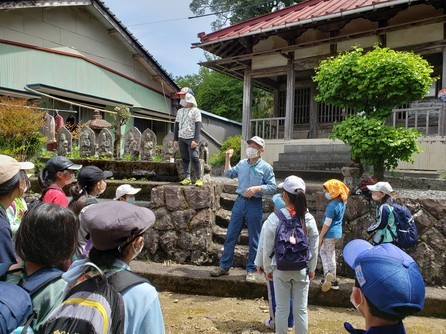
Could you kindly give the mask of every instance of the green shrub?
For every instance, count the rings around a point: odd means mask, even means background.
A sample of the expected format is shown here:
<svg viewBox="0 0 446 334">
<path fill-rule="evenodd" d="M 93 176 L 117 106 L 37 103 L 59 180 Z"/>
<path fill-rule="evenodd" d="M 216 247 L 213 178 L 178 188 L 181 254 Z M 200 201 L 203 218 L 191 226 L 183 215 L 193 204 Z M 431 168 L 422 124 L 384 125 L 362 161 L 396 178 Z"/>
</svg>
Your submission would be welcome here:
<svg viewBox="0 0 446 334">
<path fill-rule="evenodd" d="M 11 156 L 21 161 L 35 160 L 35 158 L 40 152 L 46 140 L 39 131 L 44 123 L 43 113 L 39 110 L 28 108 L 28 101 L 6 97 L 0 97 L 0 153 Z"/>
<path fill-rule="evenodd" d="M 210 163 L 213 167 L 224 166 L 225 162 L 226 151 L 230 149 L 234 149 L 234 153 L 231 159 L 231 164 L 235 164 L 239 162 L 241 158 L 241 149 L 242 135 L 235 135 L 237 136 L 228 137 L 223 143 L 219 153 L 215 154 L 210 157 Z"/>
</svg>

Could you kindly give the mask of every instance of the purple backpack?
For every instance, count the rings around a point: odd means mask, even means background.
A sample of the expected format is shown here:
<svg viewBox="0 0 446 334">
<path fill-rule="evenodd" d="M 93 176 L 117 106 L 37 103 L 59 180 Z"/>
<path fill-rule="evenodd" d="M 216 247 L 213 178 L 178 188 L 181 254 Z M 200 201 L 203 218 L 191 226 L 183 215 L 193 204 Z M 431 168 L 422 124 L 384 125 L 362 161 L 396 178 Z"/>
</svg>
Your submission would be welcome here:
<svg viewBox="0 0 446 334">
<path fill-rule="evenodd" d="M 276 232 L 274 242 L 274 254 L 276 258 L 277 268 L 278 270 L 287 271 L 291 271 L 300 270 L 308 267 L 310 255 L 308 239 L 297 217 L 292 217 L 291 219 L 287 219 L 281 210 L 279 210 L 274 212 L 279 219 L 279 223 Z"/>
</svg>

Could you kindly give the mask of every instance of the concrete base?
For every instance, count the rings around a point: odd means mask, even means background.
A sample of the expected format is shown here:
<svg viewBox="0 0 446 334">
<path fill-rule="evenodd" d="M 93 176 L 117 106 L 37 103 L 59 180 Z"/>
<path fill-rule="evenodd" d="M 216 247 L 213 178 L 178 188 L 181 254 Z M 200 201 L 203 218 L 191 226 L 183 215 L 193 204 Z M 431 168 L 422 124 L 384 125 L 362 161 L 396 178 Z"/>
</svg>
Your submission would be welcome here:
<svg viewBox="0 0 446 334">
<path fill-rule="evenodd" d="M 266 282 L 257 275 L 257 282 L 245 282 L 246 271 L 242 269 L 236 268 L 231 269 L 229 275 L 215 278 L 210 276 L 210 272 L 215 267 L 202 267 L 190 265 L 182 265 L 167 263 L 163 264 L 150 262 L 138 261 L 132 261 L 131 266 L 132 270 L 147 278 L 154 285 L 158 291 L 168 291 L 176 293 L 208 295 L 222 297 L 235 297 L 249 299 L 262 298 L 267 298 L 267 293 Z M 322 306 L 341 307 L 352 308 L 350 301 L 350 295 L 353 284 L 353 279 L 338 278 L 340 287 L 338 291 L 331 290 L 324 294 L 320 289 L 319 284 L 321 277 L 317 277 L 310 283 L 309 304 Z M 426 297 L 424 310 L 418 315 L 446 318 L 446 290 L 441 288 L 436 288 L 428 287 L 426 290 Z"/>
</svg>

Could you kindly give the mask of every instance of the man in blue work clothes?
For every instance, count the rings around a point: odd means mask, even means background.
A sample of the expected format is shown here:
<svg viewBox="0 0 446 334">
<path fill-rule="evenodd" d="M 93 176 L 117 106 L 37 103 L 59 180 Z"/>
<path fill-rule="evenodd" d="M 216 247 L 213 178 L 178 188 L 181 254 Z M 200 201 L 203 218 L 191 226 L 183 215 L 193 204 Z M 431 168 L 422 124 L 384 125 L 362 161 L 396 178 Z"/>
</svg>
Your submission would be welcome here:
<svg viewBox="0 0 446 334">
<path fill-rule="evenodd" d="M 265 162 L 261 157 L 264 151 L 265 145 L 265 141 L 257 135 L 247 141 L 248 146 L 246 150 L 247 159 L 241 160 L 236 166 L 231 168 L 230 160 L 233 154 L 232 148 L 226 152 L 225 171 L 225 176 L 231 178 L 238 178 L 239 182 L 236 192 L 238 196 L 233 207 L 231 217 L 226 236 L 223 253 L 221 258 L 219 267 L 211 272 L 211 276 L 216 277 L 229 274 L 229 271 L 233 263 L 233 254 L 237 240 L 246 221 L 248 227 L 249 247 L 248 259 L 246 267 L 247 271 L 246 281 L 255 281 L 256 267 L 254 263 L 262 224 L 262 215 L 263 211 L 262 202 L 262 195 L 267 194 L 273 194 L 276 190 L 276 182 L 272 166 Z"/>
</svg>

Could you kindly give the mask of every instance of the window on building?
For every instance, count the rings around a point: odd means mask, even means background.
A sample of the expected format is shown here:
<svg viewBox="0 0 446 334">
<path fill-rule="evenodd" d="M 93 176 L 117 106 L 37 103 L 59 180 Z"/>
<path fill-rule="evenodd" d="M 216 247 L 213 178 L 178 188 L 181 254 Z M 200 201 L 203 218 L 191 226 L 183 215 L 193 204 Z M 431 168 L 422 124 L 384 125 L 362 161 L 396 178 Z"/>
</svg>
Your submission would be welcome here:
<svg viewBox="0 0 446 334">
<path fill-rule="evenodd" d="M 304 88 L 297 88 L 295 91 L 294 124 L 309 124 L 310 109 L 311 89 L 308 87 Z"/>
<path fill-rule="evenodd" d="M 333 123 L 336 121 L 340 121 L 344 120 L 347 116 L 353 114 L 354 112 L 353 110 L 349 108 L 345 108 L 337 107 L 333 105 L 321 103 L 318 103 L 318 123 Z"/>
</svg>

